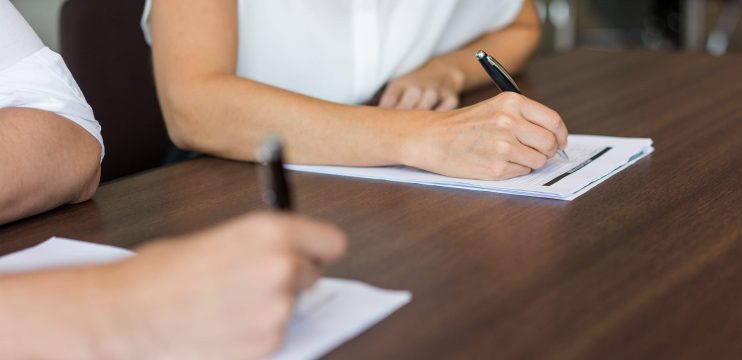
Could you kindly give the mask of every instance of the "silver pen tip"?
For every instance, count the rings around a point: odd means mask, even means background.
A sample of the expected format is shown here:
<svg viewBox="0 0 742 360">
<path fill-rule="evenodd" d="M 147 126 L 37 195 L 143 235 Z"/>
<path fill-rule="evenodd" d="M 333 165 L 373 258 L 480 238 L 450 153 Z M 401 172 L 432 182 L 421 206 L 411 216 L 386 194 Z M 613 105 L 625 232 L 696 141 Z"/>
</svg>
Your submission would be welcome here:
<svg viewBox="0 0 742 360">
<path fill-rule="evenodd" d="M 566 152 L 567 151 L 562 150 L 558 150 L 557 152 L 560 157 L 564 160 L 566 161 L 570 161 L 570 160 Z"/>
<path fill-rule="evenodd" d="M 481 50 L 479 50 L 478 52 L 477 50 L 476 57 L 479 59 L 483 59 L 487 56 L 485 52 Z"/>
</svg>

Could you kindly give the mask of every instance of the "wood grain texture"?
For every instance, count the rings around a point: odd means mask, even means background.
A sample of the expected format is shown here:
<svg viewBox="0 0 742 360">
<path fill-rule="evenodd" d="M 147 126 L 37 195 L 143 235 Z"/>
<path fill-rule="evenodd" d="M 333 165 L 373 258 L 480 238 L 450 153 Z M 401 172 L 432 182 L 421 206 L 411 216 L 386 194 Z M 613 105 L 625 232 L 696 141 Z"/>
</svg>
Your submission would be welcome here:
<svg viewBox="0 0 742 360">
<path fill-rule="evenodd" d="M 535 62 L 519 81 L 524 93 L 560 111 L 572 133 L 654 138 L 656 152 L 572 202 L 297 173 L 291 173 L 299 212 L 338 223 L 350 234 L 351 244 L 349 255 L 329 271 L 331 276 L 355 278 L 388 288 L 411 289 L 413 302 L 367 332 L 331 353 L 329 359 L 563 358 L 609 359 L 646 358 L 738 358 L 742 351 L 742 107 L 742 57 L 643 52 L 607 52 L 580 50 Z M 55 235 L 132 247 L 149 239 L 188 232 L 261 207 L 254 165 L 210 158 L 202 158 L 103 185 L 92 202 L 68 207 L 0 228 L 0 253 L 18 249 Z M 494 88 L 471 93 L 465 100 L 469 104 L 495 95 Z"/>
</svg>

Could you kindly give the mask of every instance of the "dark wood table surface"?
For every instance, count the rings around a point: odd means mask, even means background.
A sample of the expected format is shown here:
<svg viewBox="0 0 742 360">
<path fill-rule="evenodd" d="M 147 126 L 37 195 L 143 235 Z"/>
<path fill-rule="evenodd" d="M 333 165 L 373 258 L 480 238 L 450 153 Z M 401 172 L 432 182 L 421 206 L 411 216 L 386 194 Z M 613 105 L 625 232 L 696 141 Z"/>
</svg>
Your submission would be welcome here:
<svg viewBox="0 0 742 360">
<path fill-rule="evenodd" d="M 359 279 L 380 287 L 412 290 L 413 301 L 373 328 L 329 354 L 330 359 L 529 358 L 742 358 L 742 89 L 742 56 L 718 57 L 696 54 L 580 50 L 536 61 L 519 81 L 526 94 L 560 111 L 572 133 L 653 138 L 656 152 L 571 202 L 298 173 L 291 173 L 300 212 L 336 222 L 350 234 L 349 256 L 328 271 L 331 276 Z M 0 228 L 0 253 L 16 250 L 55 235 L 128 247 L 156 238 L 195 230 L 261 207 L 255 165 L 205 157 L 105 184 L 91 202 L 69 206 Z M 468 103 L 495 95 L 492 88 L 468 95 Z"/>
</svg>

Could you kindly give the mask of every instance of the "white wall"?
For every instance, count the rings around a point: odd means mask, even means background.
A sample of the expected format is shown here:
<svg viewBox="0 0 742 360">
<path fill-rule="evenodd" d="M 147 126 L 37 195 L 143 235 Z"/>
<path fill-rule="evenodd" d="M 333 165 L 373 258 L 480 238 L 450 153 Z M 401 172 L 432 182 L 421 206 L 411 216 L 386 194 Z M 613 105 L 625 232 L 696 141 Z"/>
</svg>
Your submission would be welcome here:
<svg viewBox="0 0 742 360">
<path fill-rule="evenodd" d="M 48 47 L 58 52 L 59 44 L 59 37 L 58 33 L 59 23 L 59 14 L 62 4 L 67 0 L 10 0 L 27 20 L 45 43 Z"/>
</svg>

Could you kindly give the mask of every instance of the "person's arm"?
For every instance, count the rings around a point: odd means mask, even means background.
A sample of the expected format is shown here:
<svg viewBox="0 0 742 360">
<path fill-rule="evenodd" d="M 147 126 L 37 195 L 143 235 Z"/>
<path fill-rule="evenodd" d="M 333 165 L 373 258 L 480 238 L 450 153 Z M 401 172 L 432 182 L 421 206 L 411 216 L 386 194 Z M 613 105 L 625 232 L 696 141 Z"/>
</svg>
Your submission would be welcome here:
<svg viewBox="0 0 742 360">
<path fill-rule="evenodd" d="M 0 359 L 243 359 L 264 358 L 280 345 L 285 327 L 291 316 L 296 293 L 312 285 L 326 266 L 340 257 L 345 251 L 346 241 L 341 231 L 331 225 L 293 216 L 263 213 L 250 215 L 202 232 L 145 245 L 137 256 L 129 260 L 111 265 L 54 270 L 0 277 Z"/>
<path fill-rule="evenodd" d="M 82 128 L 69 120 L 50 112 L 27 108 L 0 108 L 0 224 L 8 222 L 45 211 L 64 204 L 81 202 L 90 199 L 97 189 L 100 175 L 100 159 L 101 147 L 97 140 Z"/>
<path fill-rule="evenodd" d="M 544 106 L 522 97 L 503 95 L 458 112 L 404 111 L 361 106 L 348 106 L 322 101 L 236 76 L 237 46 L 237 3 L 233 0 L 154 0 L 150 20 L 154 64 L 159 96 L 170 136 L 179 147 L 237 160 L 255 160 L 254 151 L 267 134 L 277 134 L 285 141 L 288 161 L 293 163 L 366 166 L 402 164 L 452 176 L 482 179 L 500 179 L 520 175 L 541 167 L 557 148 L 566 146 L 567 130 L 558 114 Z"/>
<path fill-rule="evenodd" d="M 525 0 L 520 13 L 512 23 L 503 29 L 485 34 L 467 45 L 454 51 L 433 58 L 421 67 L 410 73 L 390 81 L 381 96 L 379 106 L 386 108 L 436 110 L 447 111 L 458 107 L 460 93 L 491 83 L 491 80 L 474 59 L 474 54 L 479 50 L 485 50 L 496 59 L 511 73 L 519 72 L 536 49 L 540 36 L 540 24 L 538 15 L 532 0 Z"/>
</svg>

